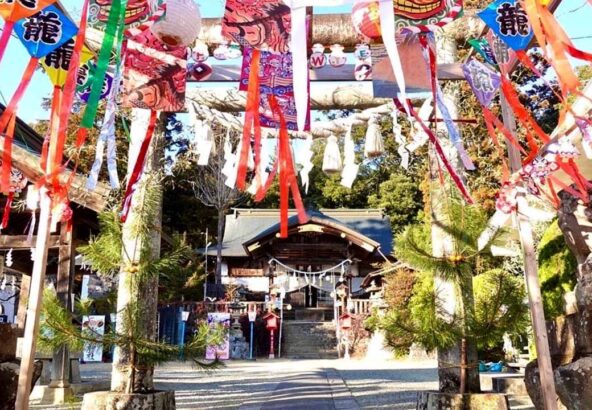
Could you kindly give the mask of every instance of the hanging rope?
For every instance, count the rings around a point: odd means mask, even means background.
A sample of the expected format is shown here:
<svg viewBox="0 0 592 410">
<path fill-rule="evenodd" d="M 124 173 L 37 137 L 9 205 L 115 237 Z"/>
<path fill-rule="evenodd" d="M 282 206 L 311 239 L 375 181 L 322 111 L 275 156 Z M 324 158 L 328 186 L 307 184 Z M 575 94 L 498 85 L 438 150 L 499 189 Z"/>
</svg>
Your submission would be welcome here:
<svg viewBox="0 0 592 410">
<path fill-rule="evenodd" d="M 269 263 L 274 262 L 285 269 L 291 272 L 291 273 L 295 273 L 307 275 L 320 275 L 328 273 L 343 267 L 347 264 L 351 264 L 353 262 L 349 259 L 347 259 L 334 266 L 324 270 L 320 271 L 303 271 L 292 268 L 282 263 L 278 260 L 274 258 L 269 259 Z"/>
</svg>

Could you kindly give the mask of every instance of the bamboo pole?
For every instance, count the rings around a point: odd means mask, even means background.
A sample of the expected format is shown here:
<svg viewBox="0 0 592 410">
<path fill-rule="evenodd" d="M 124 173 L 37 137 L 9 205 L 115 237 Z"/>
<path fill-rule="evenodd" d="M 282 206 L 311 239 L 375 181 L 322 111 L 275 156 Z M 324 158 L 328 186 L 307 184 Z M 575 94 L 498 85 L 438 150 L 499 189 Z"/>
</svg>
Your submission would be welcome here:
<svg viewBox="0 0 592 410">
<path fill-rule="evenodd" d="M 41 307 L 47 263 L 48 245 L 48 239 L 50 231 L 51 207 L 51 200 L 48 194 L 47 188 L 43 186 L 40 190 L 40 215 L 36 246 L 34 255 L 35 259 L 32 273 L 30 294 L 27 311 L 27 318 L 25 328 L 21 363 L 19 371 L 19 376 L 17 396 L 15 406 L 16 410 L 27 410 L 29 407 L 29 399 L 36 348 L 36 340 L 39 329 L 39 319 Z"/>
<path fill-rule="evenodd" d="M 528 211 L 529 207 L 524 192 L 518 192 L 517 199 L 517 221 L 519 235 L 524 257 L 524 266 L 526 286 L 528 295 L 536 348 L 542 396 L 545 410 L 557 410 L 557 396 L 555 388 L 553 370 L 551 360 L 540 286 L 538 275 L 538 264 L 535 249 L 532 228 Z M 516 121 L 505 97 L 501 94 L 501 105 L 504 124 L 512 134 L 516 134 Z M 513 173 L 517 172 L 522 168 L 520 154 L 517 148 L 511 144 L 507 144 L 510 167 Z"/>
</svg>

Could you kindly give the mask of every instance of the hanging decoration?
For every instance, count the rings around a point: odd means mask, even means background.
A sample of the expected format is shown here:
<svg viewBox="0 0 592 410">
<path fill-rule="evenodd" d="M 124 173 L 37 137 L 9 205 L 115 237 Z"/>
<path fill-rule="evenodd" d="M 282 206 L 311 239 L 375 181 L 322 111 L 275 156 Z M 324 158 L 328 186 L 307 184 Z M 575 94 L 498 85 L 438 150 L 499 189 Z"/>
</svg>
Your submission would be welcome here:
<svg viewBox="0 0 592 410">
<path fill-rule="evenodd" d="M 341 175 L 341 185 L 347 188 L 351 188 L 356 177 L 357 177 L 359 169 L 359 164 L 356 163 L 355 152 L 355 145 L 352 136 L 352 130 L 353 124 L 350 123 L 345 135 L 344 142 L 344 164 L 343 169 Z"/>
<path fill-rule="evenodd" d="M 337 137 L 331 134 L 327 139 L 323 157 L 322 169 L 324 173 L 331 174 L 335 174 L 341 172 L 342 168 L 342 160 Z"/>
<path fill-rule="evenodd" d="M 27 185 L 28 181 L 21 171 L 15 168 L 11 168 L 9 180 L 9 189 L 6 193 L 7 197 L 0 226 L 0 230 L 7 228 L 9 221 L 11 210 L 12 204 L 14 200 L 15 195 L 20 194 Z"/>
<path fill-rule="evenodd" d="M 311 56 L 310 54 L 309 64 L 312 69 L 319 69 L 325 67 L 327 62 L 327 58 L 325 54 L 325 46 L 319 43 L 313 44 Z"/>
<path fill-rule="evenodd" d="M 64 87 L 67 78 L 68 70 L 74 52 L 75 38 L 72 38 L 56 49 L 52 51 L 40 60 L 40 64 L 54 86 Z M 94 54 L 85 46 L 83 46 L 80 56 L 80 64 L 83 65 L 93 58 Z"/>
<path fill-rule="evenodd" d="M 511 48 L 514 50 L 523 50 L 527 48 L 534 34 L 525 10 L 523 9 L 522 2 L 518 0 L 497 0 L 477 14 L 493 32 Z"/>
<path fill-rule="evenodd" d="M 243 46 L 247 46 L 279 53 L 285 53 L 289 52 L 291 25 L 290 8 L 281 0 L 274 0 L 247 2 L 239 0 L 227 0 L 222 21 L 222 35 L 230 41 L 234 41 Z"/>
<path fill-rule="evenodd" d="M 58 48 L 74 36 L 78 30 L 75 24 L 54 5 L 50 5 L 44 9 L 20 20 L 14 25 L 14 32 L 25 47 L 31 57 L 19 84 L 6 108 L 0 117 L 0 132 L 5 132 L 4 145 L 4 152 L 2 158 L 2 176 L 0 180 L 0 187 L 4 193 L 9 189 L 9 176 L 12 164 L 11 153 L 14 125 L 9 126 L 10 122 L 14 123 L 19 104 L 26 91 L 38 64 L 40 58 L 44 57 L 54 50 Z"/>
<path fill-rule="evenodd" d="M 397 151 L 401 159 L 401 167 L 407 170 L 409 166 L 410 154 L 406 147 L 406 140 L 402 133 L 402 128 L 398 121 L 398 114 L 396 109 L 391 112 L 393 127 L 393 134 L 395 141 L 398 145 Z"/>
<path fill-rule="evenodd" d="M 163 44 L 156 36 L 151 28 L 159 17 L 156 13 L 149 21 L 137 27 L 128 30 L 127 53 L 124 66 L 124 106 L 167 112 L 176 112 L 184 110 L 185 102 L 185 93 L 187 69 L 187 52 L 185 46 L 174 47 Z M 170 32 L 167 36 L 174 36 Z"/>
<path fill-rule="evenodd" d="M 358 81 L 363 81 L 371 79 L 372 73 L 372 65 L 370 45 L 364 43 L 364 44 L 357 44 L 354 53 L 356 59 L 354 71 L 354 78 Z"/>
<path fill-rule="evenodd" d="M 166 0 L 166 14 L 150 27 L 151 32 L 166 46 L 173 49 L 179 47 L 186 47 L 192 43 L 197 37 L 201 29 L 201 17 L 198 5 L 192 0 Z"/>
<path fill-rule="evenodd" d="M 301 179 L 301 183 L 305 190 L 305 193 L 308 193 L 310 183 L 309 174 L 314 166 L 312 160 L 314 153 L 312 149 L 313 144 L 313 140 L 312 135 L 308 133 L 305 140 L 301 142 L 301 147 L 298 151 L 300 155 L 297 158 L 299 159 L 298 163 L 301 167 L 299 174 Z"/>
<path fill-rule="evenodd" d="M 483 57 L 483 58 L 487 63 L 493 66 L 497 66 L 497 62 L 493 51 L 486 38 L 481 38 L 479 39 L 472 39 L 467 42 Z"/>
<path fill-rule="evenodd" d="M 584 119 L 580 118 L 576 118 L 575 122 L 580 131 L 582 135 L 582 144 L 585 154 L 588 159 L 592 159 L 592 127 L 588 121 Z"/>
<path fill-rule="evenodd" d="M 21 20 L 39 12 L 39 11 L 56 2 L 56 0 L 8 0 L 0 2 L 0 15 L 4 21 L 4 25 L 0 39 L 0 62 L 2 59 L 9 40 L 16 23 Z"/>
<path fill-rule="evenodd" d="M 381 128 L 376 115 L 371 115 L 369 119 L 366 134 L 365 140 L 364 155 L 367 158 L 374 158 L 380 156 L 384 153 L 384 145 Z"/>
<path fill-rule="evenodd" d="M 80 67 L 77 82 L 76 94 L 81 101 L 87 103 L 91 95 L 93 85 L 95 81 L 95 77 L 97 74 L 97 65 L 91 60 L 84 64 Z M 114 76 L 113 72 L 106 71 L 104 75 L 103 82 L 99 96 L 99 100 L 102 100 L 111 94 L 114 82 Z"/>
<path fill-rule="evenodd" d="M 109 25 L 109 20 L 110 12 L 117 0 L 90 0 L 88 23 L 90 29 L 104 31 L 105 26 Z M 134 27 L 148 20 L 151 13 L 151 0 L 127 0 L 126 10 L 124 18 L 124 23 L 126 27 Z"/>
<path fill-rule="evenodd" d="M 516 59 L 516 52 L 513 50 L 502 40 L 490 30 L 486 35 L 486 40 L 492 53 L 495 59 L 495 64 L 499 69 L 501 73 L 508 73 L 513 63 Z"/>
<path fill-rule="evenodd" d="M 347 57 L 344 52 L 344 46 L 337 44 L 335 44 L 330 47 L 331 51 L 329 58 L 329 63 L 332 67 L 336 68 L 341 67 L 347 63 Z"/>
<path fill-rule="evenodd" d="M 463 72 L 467 81 L 480 104 L 485 108 L 488 107 L 497 93 L 501 84 L 501 79 L 499 74 L 482 63 L 474 59 L 471 59 L 463 65 Z"/>
</svg>

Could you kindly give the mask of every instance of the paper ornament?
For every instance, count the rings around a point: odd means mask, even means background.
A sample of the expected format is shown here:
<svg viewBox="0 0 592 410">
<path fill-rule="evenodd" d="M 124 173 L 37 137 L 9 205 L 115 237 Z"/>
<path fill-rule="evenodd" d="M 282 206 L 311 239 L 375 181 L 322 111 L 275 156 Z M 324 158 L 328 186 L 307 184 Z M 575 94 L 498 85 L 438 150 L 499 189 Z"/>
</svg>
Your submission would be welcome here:
<svg viewBox="0 0 592 410">
<path fill-rule="evenodd" d="M 194 63 L 188 64 L 187 73 L 187 81 L 207 81 L 213 73 L 212 67 L 205 63 L 201 62 L 202 63 Z"/>
<path fill-rule="evenodd" d="M 585 154 L 588 159 L 592 159 L 592 127 L 587 120 L 580 118 L 576 118 L 575 122 L 579 129 L 582 135 L 582 145 Z"/>
<path fill-rule="evenodd" d="M 362 60 L 366 60 L 371 58 L 371 52 L 370 47 L 368 44 L 364 43 L 362 44 L 358 44 L 355 46 L 354 55 L 357 59 Z"/>
<path fill-rule="evenodd" d="M 166 15 L 151 26 L 152 33 L 162 42 L 168 46 L 174 48 L 190 45 L 197 37 L 201 29 L 201 15 L 198 5 L 192 0 L 166 0 Z"/>
<path fill-rule="evenodd" d="M 77 33 L 78 29 L 74 22 L 73 22 L 53 4 L 44 9 L 17 22 L 14 27 L 14 31 L 27 50 L 31 57 L 38 58 L 44 57 L 54 50 L 58 48 L 72 38 Z"/>
<path fill-rule="evenodd" d="M 576 146 L 574 145 L 568 137 L 564 136 L 552 143 L 547 147 L 546 152 L 545 158 L 549 155 L 556 156 L 564 160 L 577 159 L 580 155 L 580 153 Z"/>
<path fill-rule="evenodd" d="M 402 133 L 402 128 L 398 121 L 398 115 L 396 109 L 391 112 L 393 127 L 393 134 L 395 141 L 398 145 L 397 151 L 401 159 L 401 167 L 407 170 L 409 166 L 410 152 L 405 148 L 406 140 Z"/>
<path fill-rule="evenodd" d="M 365 141 L 364 156 L 367 158 L 373 158 L 382 155 L 384 152 L 384 144 L 381 129 L 376 115 L 371 115 L 368 124 Z"/>
<path fill-rule="evenodd" d="M 57 0 L 7 0 L 0 2 L 0 15 L 5 22 L 0 39 L 0 61 L 1 61 L 16 22 L 32 15 L 52 4 Z"/>
<path fill-rule="evenodd" d="M 44 70 L 46 72 L 54 86 L 63 86 L 67 78 L 68 69 L 72 58 L 75 42 L 75 38 L 69 40 L 58 48 L 54 50 L 41 59 L 40 63 Z M 84 45 L 80 54 L 80 64 L 83 65 L 91 59 L 93 58 L 93 53 Z"/>
<path fill-rule="evenodd" d="M 499 73 L 489 68 L 475 59 L 472 59 L 463 65 L 463 72 L 470 86 L 481 105 L 485 107 L 488 107 L 495 96 L 501 84 L 501 78 Z"/>
<path fill-rule="evenodd" d="M 517 0 L 496 0 L 478 14 L 479 16 L 491 30 L 511 48 L 514 50 L 523 50 L 527 48 L 534 34 L 528 19 L 526 12 L 522 7 L 522 3 Z"/>
<path fill-rule="evenodd" d="M 197 40 L 195 45 L 191 51 L 191 58 L 195 61 L 199 63 L 204 62 L 207 60 L 210 55 L 208 47 L 203 41 Z"/>
<path fill-rule="evenodd" d="M 301 179 L 301 184 L 304 188 L 306 193 L 308 192 L 309 184 L 310 181 L 309 176 L 310 171 L 313 169 L 314 165 L 312 160 L 314 153 L 312 149 L 313 142 L 312 135 L 308 133 L 305 140 L 300 142 L 300 147 L 297 151 L 299 155 L 295 156 L 298 158 L 298 163 L 301 167 L 299 174 Z"/>
<path fill-rule="evenodd" d="M 147 21 L 150 16 L 152 0 L 128 0 L 127 3 L 124 22 L 125 26 L 129 28 L 137 26 Z M 111 11 L 113 0 L 90 0 L 88 23 L 89 28 L 104 31 L 108 21 L 110 11 Z"/>
<path fill-rule="evenodd" d="M 222 21 L 222 35 L 229 40 L 234 41 L 243 46 L 248 46 L 260 49 L 267 49 L 274 52 L 284 53 L 289 51 L 291 27 L 291 9 L 281 0 L 258 0 L 246 2 L 242 0 L 227 0 Z"/>
<path fill-rule="evenodd" d="M 325 66 L 327 62 L 327 58 L 324 52 L 326 48 L 322 44 L 318 43 L 313 45 L 312 49 L 312 53 L 309 60 L 310 67 L 314 69 L 319 69 Z"/>
<path fill-rule="evenodd" d="M 344 65 L 347 61 L 347 57 L 344 52 L 344 46 L 337 44 L 335 44 L 330 47 L 331 51 L 329 58 L 329 64 L 333 67 L 340 67 Z"/>
<path fill-rule="evenodd" d="M 493 51 L 487 39 L 482 38 L 478 39 L 472 39 L 467 42 L 484 58 L 487 63 L 493 66 L 497 66 L 497 62 Z"/>
<path fill-rule="evenodd" d="M 343 169 L 341 175 L 341 185 L 347 188 L 351 188 L 356 177 L 357 177 L 359 169 L 359 164 L 356 164 L 355 155 L 355 145 L 351 135 L 352 129 L 351 123 L 345 135 L 344 142 L 344 164 Z"/>
<path fill-rule="evenodd" d="M 77 94 L 80 99 L 85 102 L 89 100 L 92 90 L 92 85 L 95 80 L 97 69 L 96 65 L 92 60 L 81 66 L 77 79 Z M 114 82 L 114 73 L 107 71 L 105 74 L 101 91 L 98 99 L 104 99 L 111 94 Z M 112 71 L 115 68 L 111 68 Z"/>
<path fill-rule="evenodd" d="M 324 173 L 330 174 L 339 173 L 342 169 L 342 163 L 341 154 L 339 148 L 337 137 L 332 134 L 327 140 L 323 157 L 322 169 Z"/>
<path fill-rule="evenodd" d="M 227 44 L 223 43 L 224 44 L 220 44 L 213 50 L 213 55 L 215 59 L 223 61 L 228 59 L 229 57 L 229 48 Z"/>
</svg>

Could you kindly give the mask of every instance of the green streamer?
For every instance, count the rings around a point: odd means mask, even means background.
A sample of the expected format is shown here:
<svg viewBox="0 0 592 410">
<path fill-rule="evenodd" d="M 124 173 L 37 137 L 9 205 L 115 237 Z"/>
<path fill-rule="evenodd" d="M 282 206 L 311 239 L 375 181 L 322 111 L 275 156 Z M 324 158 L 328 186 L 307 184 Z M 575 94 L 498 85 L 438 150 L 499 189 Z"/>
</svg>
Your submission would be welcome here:
<svg viewBox="0 0 592 410">
<path fill-rule="evenodd" d="M 127 0 L 115 0 L 112 5 L 107 23 L 104 37 L 99 54 L 95 74 L 91 88 L 91 91 L 81 123 L 81 128 L 92 128 L 96 117 L 99 102 L 108 67 L 116 36 L 120 30 L 123 30 L 123 18 L 127 5 Z"/>
</svg>

